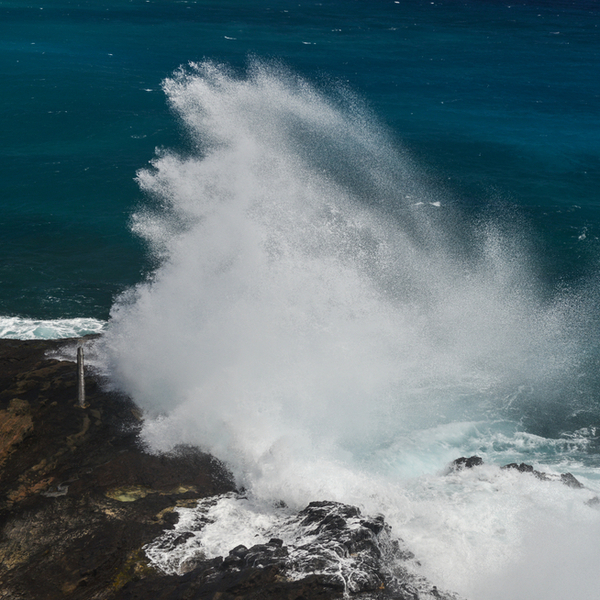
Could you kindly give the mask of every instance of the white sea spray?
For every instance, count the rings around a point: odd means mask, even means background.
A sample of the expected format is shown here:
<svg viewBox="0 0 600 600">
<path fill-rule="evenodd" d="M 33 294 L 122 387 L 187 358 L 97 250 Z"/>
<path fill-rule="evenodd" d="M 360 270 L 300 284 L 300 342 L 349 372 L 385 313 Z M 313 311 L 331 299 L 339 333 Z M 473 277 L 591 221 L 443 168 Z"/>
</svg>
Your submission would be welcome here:
<svg viewBox="0 0 600 600">
<path fill-rule="evenodd" d="M 523 448 L 533 448 L 536 467 L 543 463 L 545 438 L 523 431 L 519 419 L 547 413 L 547 419 L 580 389 L 592 302 L 573 292 L 543 289 L 535 274 L 535 263 L 524 223 L 512 217 L 490 219 L 466 217 L 449 200 L 421 185 L 419 171 L 373 120 L 366 109 L 345 89 L 326 94 L 277 66 L 254 61 L 242 76 L 211 62 L 192 65 L 166 81 L 163 88 L 189 136 L 186 154 L 160 150 L 150 168 L 141 171 L 137 178 L 149 201 L 132 216 L 132 228 L 147 241 L 159 265 L 150 278 L 117 300 L 103 344 L 113 381 L 147 411 L 142 437 L 152 451 L 166 451 L 181 443 L 197 444 L 225 461 L 257 507 L 282 500 L 293 510 L 320 499 L 354 503 L 370 513 L 380 512 L 418 555 L 424 571 L 436 581 L 473 599 L 490 600 L 534 554 L 534 540 L 556 536 L 556 544 L 545 543 L 543 560 L 559 562 L 564 546 L 599 557 L 593 539 L 600 522 L 597 510 L 585 504 L 594 494 L 500 469 L 497 464 L 443 477 L 443 466 L 465 451 L 478 452 L 486 461 L 523 456 Z M 544 598 L 560 598 L 552 581 L 563 576 L 560 566 L 546 578 L 535 577 Z M 594 489 L 594 467 L 580 473 Z M 592 590 L 590 577 L 580 576 L 584 590 Z M 532 598 L 521 593 L 515 584 L 510 598 Z"/>
</svg>

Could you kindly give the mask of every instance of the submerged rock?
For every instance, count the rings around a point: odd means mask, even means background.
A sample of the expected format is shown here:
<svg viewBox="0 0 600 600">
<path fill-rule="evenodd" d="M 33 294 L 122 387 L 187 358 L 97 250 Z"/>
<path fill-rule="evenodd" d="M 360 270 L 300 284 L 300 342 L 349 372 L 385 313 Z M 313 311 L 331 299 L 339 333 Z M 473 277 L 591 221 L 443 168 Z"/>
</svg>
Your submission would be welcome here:
<svg viewBox="0 0 600 600">
<path fill-rule="evenodd" d="M 560 481 L 567 486 L 578 489 L 585 487 L 569 472 L 558 475 L 549 474 L 535 470 L 532 465 L 524 463 L 511 463 L 500 467 L 504 470 L 512 469 L 520 472 L 533 474 L 538 479 L 546 481 Z M 478 456 L 472 456 L 468 458 L 461 457 L 451 462 L 446 471 L 447 474 L 465 469 L 483 465 L 483 459 Z"/>
</svg>

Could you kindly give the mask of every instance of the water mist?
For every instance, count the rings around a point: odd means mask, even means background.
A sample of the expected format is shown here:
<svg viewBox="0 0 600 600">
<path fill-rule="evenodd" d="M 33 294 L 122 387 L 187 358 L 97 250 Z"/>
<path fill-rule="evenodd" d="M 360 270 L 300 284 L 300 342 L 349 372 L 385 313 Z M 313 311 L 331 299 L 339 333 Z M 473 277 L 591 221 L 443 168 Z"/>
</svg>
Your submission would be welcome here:
<svg viewBox="0 0 600 600">
<path fill-rule="evenodd" d="M 225 461 L 256 502 L 284 501 L 293 508 L 316 499 L 342 500 L 383 513 L 423 557 L 426 568 L 463 592 L 478 594 L 469 571 L 476 564 L 494 574 L 512 562 L 514 548 L 528 545 L 520 536 L 528 506 L 505 492 L 477 503 L 488 487 L 505 483 L 527 496 L 537 484 L 491 470 L 481 480 L 471 473 L 443 485 L 438 473 L 445 463 L 493 438 L 487 447 L 515 447 L 537 441 L 510 421 L 515 412 L 537 409 L 550 396 L 558 398 L 581 364 L 580 301 L 569 295 L 540 293 L 523 227 L 467 220 L 454 205 L 419 183 L 420 173 L 353 95 L 341 88 L 323 92 L 276 65 L 254 61 L 241 76 L 209 61 L 181 70 L 163 84 L 166 93 L 188 136 L 185 152 L 160 150 L 150 167 L 139 172 L 137 181 L 149 200 L 132 216 L 132 229 L 147 241 L 158 265 L 150 277 L 116 301 L 104 343 L 114 382 L 147 411 L 143 437 L 152 451 L 166 451 L 181 443 L 194 443 Z M 477 518 L 460 507 L 465 505 L 478 505 Z M 538 526 L 545 510 L 537 507 L 533 521 Z"/>
</svg>

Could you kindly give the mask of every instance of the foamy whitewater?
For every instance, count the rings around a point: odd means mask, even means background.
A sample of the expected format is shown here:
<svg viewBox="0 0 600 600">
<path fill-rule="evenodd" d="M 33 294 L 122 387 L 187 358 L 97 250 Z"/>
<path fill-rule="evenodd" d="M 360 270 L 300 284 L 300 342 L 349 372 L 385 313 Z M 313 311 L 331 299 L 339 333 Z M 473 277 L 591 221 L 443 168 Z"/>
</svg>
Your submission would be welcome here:
<svg viewBox="0 0 600 600">
<path fill-rule="evenodd" d="M 83 318 L 39 320 L 13 316 L 0 317 L 0 339 L 18 339 L 22 340 L 41 339 L 57 339 L 72 338 L 101 333 L 106 326 L 106 322 L 91 318 Z"/>
<path fill-rule="evenodd" d="M 147 241 L 158 265 L 151 277 L 116 301 L 102 347 L 114 382 L 148 412 L 142 436 L 151 451 L 167 451 L 179 444 L 196 444 L 224 461 L 247 492 L 247 500 L 224 499 L 210 509 L 219 517 L 193 540 L 210 557 L 263 539 L 281 516 L 277 502 L 296 510 L 317 499 L 353 503 L 367 514 L 382 513 L 421 563 L 420 571 L 434 583 L 472 600 L 593 598 L 598 590 L 600 510 L 587 502 L 600 490 L 600 468 L 588 451 L 594 430 L 560 428 L 570 415 L 596 411 L 590 392 L 597 311 L 592 289 L 547 289 L 538 278 L 525 222 L 513 214 L 469 217 L 461 212 L 460 202 L 422 185 L 420 171 L 350 92 L 330 84 L 326 93 L 275 65 L 254 61 L 243 75 L 213 63 L 193 64 L 164 82 L 165 91 L 189 138 L 185 154 L 160 150 L 150 167 L 137 174 L 148 201 L 133 215 L 132 229 Z M 548 473 L 572 472 L 586 487 L 577 489 L 500 468 L 501 464 L 525 461 Z M 445 468 L 455 457 L 482 455 L 485 466 L 445 475 Z"/>
</svg>

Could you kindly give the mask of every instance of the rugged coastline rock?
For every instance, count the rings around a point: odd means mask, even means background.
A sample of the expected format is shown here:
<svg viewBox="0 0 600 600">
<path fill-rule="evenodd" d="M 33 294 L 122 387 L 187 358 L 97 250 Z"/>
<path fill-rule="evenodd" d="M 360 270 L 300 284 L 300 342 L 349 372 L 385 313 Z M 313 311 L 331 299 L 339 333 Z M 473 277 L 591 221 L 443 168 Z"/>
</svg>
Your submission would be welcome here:
<svg viewBox="0 0 600 600">
<path fill-rule="evenodd" d="M 500 467 L 504 470 L 515 470 L 521 473 L 528 473 L 533 475 L 537 478 L 544 481 L 559 481 L 569 487 L 580 489 L 584 487 L 570 472 L 564 473 L 559 475 L 555 475 L 535 470 L 532 465 L 524 463 L 511 463 Z M 478 456 L 472 456 L 470 457 L 461 457 L 451 462 L 447 470 L 447 474 L 461 470 L 466 468 L 470 469 L 484 464 L 483 459 Z"/>
<path fill-rule="evenodd" d="M 158 540 L 177 545 L 185 542 L 190 533 L 177 531 L 178 508 L 213 502 L 226 495 L 240 495 L 223 464 L 193 448 L 183 448 L 168 457 L 146 454 L 139 444 L 140 414 L 130 399 L 104 391 L 92 375 L 86 372 L 86 407 L 78 406 L 76 363 L 51 357 L 53 352 L 77 341 L 26 341 L 0 340 L 0 599 L 5 600 L 89 600 L 177 600 L 181 598 L 216 600 L 303 600 L 339 598 L 413 600 L 456 599 L 404 568 L 414 557 L 389 536 L 389 527 L 381 516 L 363 516 L 356 507 L 330 502 L 314 502 L 286 520 L 286 541 L 275 535 L 265 543 L 232 548 L 227 556 L 207 559 L 199 553 L 178 566 L 177 574 L 167 574 L 150 559 L 150 546 Z"/>
<path fill-rule="evenodd" d="M 0 598 L 36 600 L 110 598 L 130 579 L 154 573 L 140 549 L 177 519 L 173 507 L 194 503 L 200 498 L 233 490 L 234 486 L 227 471 L 214 459 L 193 449 L 184 449 L 175 456 L 154 456 L 144 453 L 136 441 L 140 424 L 135 406 L 126 398 L 102 391 L 93 377 L 86 376 L 87 407 L 79 408 L 77 400 L 77 375 L 74 363 L 48 358 L 47 354 L 72 341 L 26 341 L 0 340 Z"/>
<path fill-rule="evenodd" d="M 259 595 L 248 595 L 253 598 L 310 598 L 317 597 L 369 599 L 423 600 L 434 598 L 457 600 L 457 596 L 439 590 L 416 572 L 417 560 L 401 541 L 391 536 L 391 530 L 383 516 L 366 516 L 355 506 L 329 501 L 312 502 L 299 512 L 284 511 L 273 519 L 269 530 L 262 533 L 268 538 L 249 547 L 239 545 L 229 551 L 228 556 L 206 559 L 202 545 L 198 545 L 196 535 L 214 522 L 210 516 L 210 508 L 222 502 L 236 504 L 236 511 L 243 512 L 245 497 L 231 493 L 202 501 L 194 511 L 195 518 L 185 520 L 187 524 L 166 532 L 144 548 L 153 565 L 171 576 L 181 576 L 179 593 L 189 598 L 211 598 L 203 590 L 210 589 L 228 599 L 242 597 L 238 582 L 252 572 L 263 579 Z M 180 596 L 167 592 L 164 596 L 153 586 L 153 582 L 144 581 L 130 584 L 123 589 L 121 598 L 132 600 L 149 596 L 174 600 Z M 322 589 L 318 594 L 314 588 L 317 584 Z"/>
</svg>

